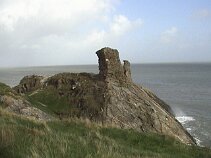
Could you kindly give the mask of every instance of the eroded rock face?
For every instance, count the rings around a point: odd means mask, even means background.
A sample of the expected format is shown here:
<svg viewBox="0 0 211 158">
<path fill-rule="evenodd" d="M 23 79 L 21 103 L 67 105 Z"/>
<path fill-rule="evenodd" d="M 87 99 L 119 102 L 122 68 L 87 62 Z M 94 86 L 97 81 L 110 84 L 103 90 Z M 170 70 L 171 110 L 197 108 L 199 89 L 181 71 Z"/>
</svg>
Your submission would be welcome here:
<svg viewBox="0 0 211 158">
<path fill-rule="evenodd" d="M 25 93 L 29 92 L 34 91 L 41 88 L 42 86 L 42 81 L 44 78 L 45 77 L 34 75 L 30 76 L 26 76 L 21 80 L 19 85 L 15 87 L 14 86 L 14 90 L 18 91 L 17 92 L 21 94 L 21 93 Z"/>
<path fill-rule="evenodd" d="M 70 116 L 85 118 L 108 125 L 114 125 L 121 128 L 131 128 L 141 132 L 153 132 L 171 136 L 187 144 L 195 144 L 194 140 L 189 134 L 175 118 L 171 109 L 169 106 L 150 91 L 133 83 L 131 78 L 130 63 L 125 60 L 123 65 L 119 58 L 119 53 L 117 50 L 109 48 L 104 48 L 96 52 L 99 59 L 99 74 L 69 73 L 58 74 L 47 79 L 42 87 L 42 91 L 46 92 L 53 91 L 55 96 L 60 100 L 65 100 L 67 105 L 66 113 L 70 113 Z M 38 89 L 39 91 L 41 77 L 35 80 L 34 77 L 28 77 L 24 82 L 22 81 L 18 87 L 14 89 L 19 93 L 31 91 Z M 29 86 L 25 86 L 25 83 L 30 83 Z M 52 105 L 46 105 L 49 107 Z"/>
<path fill-rule="evenodd" d="M 77 117 L 88 118 L 93 121 L 98 122 L 102 122 L 104 119 L 103 111 L 104 105 L 104 94 L 105 84 L 99 79 L 99 75 L 94 74 L 82 73 L 61 73 L 48 78 L 46 87 L 44 87 L 44 90 L 47 91 L 55 90 L 56 92 L 55 96 L 59 96 L 59 100 L 64 98 L 68 102 L 69 106 L 70 106 L 68 111 L 55 112 L 60 116 L 67 117 L 69 116 L 72 117 Z"/>
<path fill-rule="evenodd" d="M 104 48 L 96 52 L 97 55 L 99 59 L 99 74 L 100 78 L 105 80 L 109 80 L 111 79 L 116 81 L 123 85 L 127 84 L 128 81 L 132 81 L 131 80 L 130 63 L 129 62 L 125 60 L 124 63 L 124 65 L 121 64 L 119 56 L 119 52 L 115 49 L 108 48 Z"/>
<path fill-rule="evenodd" d="M 23 98 L 15 96 L 17 97 L 15 97 L 8 95 L 2 95 L 4 96 L 0 96 L 0 102 L 3 106 L 5 110 L 15 113 L 19 115 L 26 116 L 26 117 L 38 120 L 51 120 L 51 117 L 47 114 L 42 111 L 41 110 L 34 107 L 26 100 Z"/>
<path fill-rule="evenodd" d="M 123 60 L 124 63 L 123 68 L 125 77 L 127 82 L 132 82 L 131 71 L 130 66 L 130 62 L 126 60 Z"/>
<path fill-rule="evenodd" d="M 97 52 L 99 59 L 99 68 L 101 76 L 107 76 L 104 79 L 106 84 L 105 99 L 105 115 L 107 124 L 112 124 L 119 127 L 124 128 L 131 128 L 143 132 L 153 132 L 160 133 L 174 137 L 184 143 L 189 144 L 194 144 L 194 140 L 190 135 L 175 118 L 173 113 L 170 107 L 166 103 L 161 100 L 148 90 L 133 83 L 131 77 L 130 64 L 128 61 L 124 61 L 123 67 L 119 59 L 119 55 L 118 51 L 108 48 L 104 48 Z M 109 59 L 106 63 L 106 59 Z"/>
</svg>

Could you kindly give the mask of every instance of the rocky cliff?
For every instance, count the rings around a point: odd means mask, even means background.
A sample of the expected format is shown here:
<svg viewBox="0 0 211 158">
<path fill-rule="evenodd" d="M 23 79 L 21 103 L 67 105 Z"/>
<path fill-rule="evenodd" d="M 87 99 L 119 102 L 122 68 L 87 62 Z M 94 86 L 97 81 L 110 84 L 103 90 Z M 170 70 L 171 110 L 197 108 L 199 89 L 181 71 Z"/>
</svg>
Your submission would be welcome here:
<svg viewBox="0 0 211 158">
<path fill-rule="evenodd" d="M 33 91 L 42 87 L 42 82 L 44 78 L 45 77 L 33 75 L 31 76 L 26 76 L 22 79 L 21 79 L 20 83 L 21 87 L 20 86 L 14 87 L 14 91 L 15 90 L 20 94 L 21 94 Z"/>
<path fill-rule="evenodd" d="M 123 66 L 120 60 L 118 51 L 110 48 L 104 48 L 96 52 L 99 59 L 99 74 L 77 73 L 63 73 L 55 75 L 43 81 L 43 77 L 37 76 L 26 77 L 13 89 L 18 93 L 24 94 L 28 96 L 29 100 L 36 104 L 44 107 L 57 115 L 61 118 L 66 117 L 75 117 L 84 118 L 106 125 L 111 125 L 122 128 L 131 128 L 141 132 L 153 132 L 171 136 L 187 144 L 196 144 L 190 135 L 175 118 L 170 107 L 168 105 L 147 89 L 137 85 L 132 82 L 130 64 L 128 61 L 124 61 Z"/>
<path fill-rule="evenodd" d="M 8 86 L 4 84 L 0 83 L 0 107 L 3 108 L 8 111 L 20 115 L 33 119 L 40 120 L 51 120 L 52 117 L 41 110 L 35 107 L 33 107 L 33 105 L 23 97 L 18 94 Z"/>
</svg>

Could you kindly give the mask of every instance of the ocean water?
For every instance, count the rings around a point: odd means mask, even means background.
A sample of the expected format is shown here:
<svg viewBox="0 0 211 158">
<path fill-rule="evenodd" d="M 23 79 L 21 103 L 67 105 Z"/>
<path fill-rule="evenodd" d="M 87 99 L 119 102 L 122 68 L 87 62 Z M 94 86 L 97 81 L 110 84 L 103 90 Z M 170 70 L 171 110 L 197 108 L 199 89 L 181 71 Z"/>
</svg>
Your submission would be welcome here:
<svg viewBox="0 0 211 158">
<path fill-rule="evenodd" d="M 132 75 L 134 82 L 141 85 L 146 87 L 155 93 L 159 97 L 169 104 L 173 110 L 177 118 L 182 124 L 191 134 L 197 141 L 199 145 L 211 147 L 211 64 L 132 64 Z M 32 75 L 34 74 L 39 75 L 50 76 L 62 72 L 85 72 L 98 73 L 98 65 L 84 65 L 82 66 L 62 66 L 40 67 L 12 68 L 0 68 L 0 82 L 6 83 L 12 87 L 18 84 L 21 78 L 27 75 Z"/>
<path fill-rule="evenodd" d="M 147 64 L 143 65 L 133 65 L 133 78 L 136 83 L 143 85 L 151 90 L 167 103 L 171 106 L 177 118 L 182 124 L 197 141 L 199 145 L 211 147 L 211 64 L 150 64 L 152 65 Z"/>
</svg>

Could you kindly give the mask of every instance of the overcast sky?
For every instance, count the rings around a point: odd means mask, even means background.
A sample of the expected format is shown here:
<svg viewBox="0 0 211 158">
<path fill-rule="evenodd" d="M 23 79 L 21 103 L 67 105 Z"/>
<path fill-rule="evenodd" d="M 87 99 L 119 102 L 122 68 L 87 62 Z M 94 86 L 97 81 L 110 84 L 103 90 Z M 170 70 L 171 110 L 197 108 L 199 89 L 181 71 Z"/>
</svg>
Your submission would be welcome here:
<svg viewBox="0 0 211 158">
<path fill-rule="evenodd" d="M 97 64 L 97 59 L 95 52 L 99 49 L 106 46 L 118 49 L 122 59 L 129 59 L 132 63 L 175 62 L 211 62 L 211 0 L 0 0 L 0 67 L 28 66 L 49 65 Z"/>
</svg>

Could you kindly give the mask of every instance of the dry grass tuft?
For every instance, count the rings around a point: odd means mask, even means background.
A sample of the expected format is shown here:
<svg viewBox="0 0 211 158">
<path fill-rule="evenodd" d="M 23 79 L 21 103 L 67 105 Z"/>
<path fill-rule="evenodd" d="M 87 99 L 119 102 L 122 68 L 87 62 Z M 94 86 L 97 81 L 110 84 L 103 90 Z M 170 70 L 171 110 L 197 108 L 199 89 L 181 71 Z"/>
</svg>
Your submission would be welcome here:
<svg viewBox="0 0 211 158">
<path fill-rule="evenodd" d="M 0 128 L 0 145 L 1 147 L 5 147 L 9 146 L 13 144 L 15 139 L 14 134 L 14 128 L 5 126 L 1 127 Z"/>
</svg>

